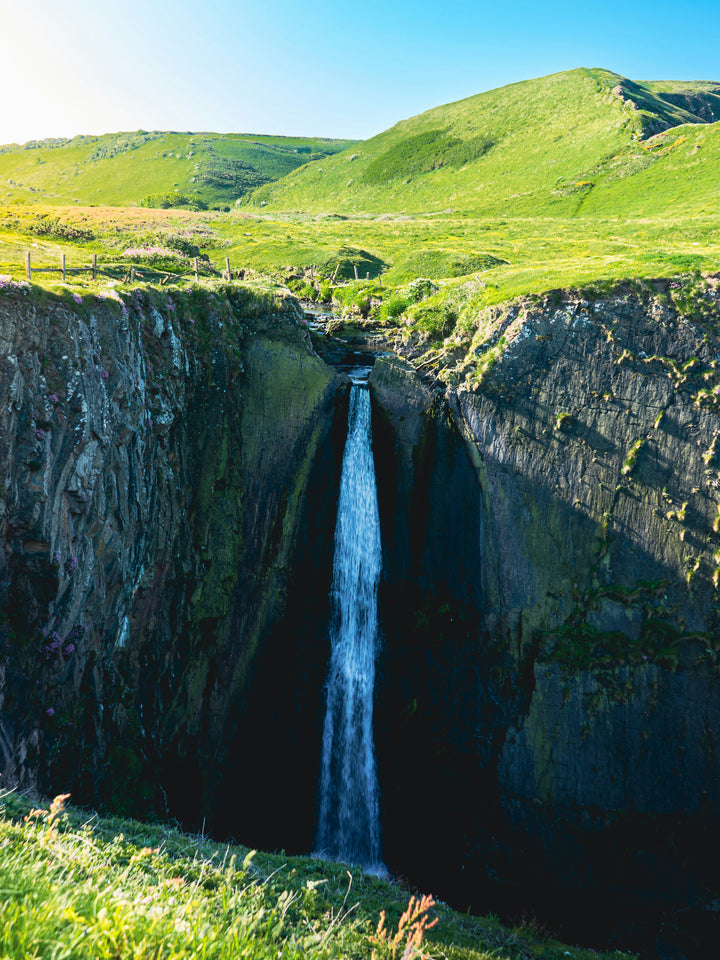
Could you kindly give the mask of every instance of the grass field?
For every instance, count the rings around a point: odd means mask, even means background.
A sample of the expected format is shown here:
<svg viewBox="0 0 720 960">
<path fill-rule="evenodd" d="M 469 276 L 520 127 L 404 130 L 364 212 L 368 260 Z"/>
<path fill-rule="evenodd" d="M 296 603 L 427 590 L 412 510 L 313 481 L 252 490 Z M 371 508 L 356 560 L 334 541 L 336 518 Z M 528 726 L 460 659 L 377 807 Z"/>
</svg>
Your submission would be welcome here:
<svg viewBox="0 0 720 960">
<path fill-rule="evenodd" d="M 22 278 L 28 249 L 36 266 L 58 266 L 63 252 L 70 267 L 88 263 L 94 253 L 118 275 L 131 263 L 188 274 L 197 255 L 221 271 L 228 257 L 232 268 L 267 272 L 280 282 L 305 271 L 297 290 L 327 297 L 331 276 L 345 285 L 335 298 L 351 305 L 386 296 L 419 276 L 430 278 L 441 287 L 429 305 L 468 293 L 476 309 L 525 294 L 607 280 L 662 277 L 720 269 L 720 85 L 709 83 L 637 83 L 603 70 L 580 69 L 510 86 L 438 108 L 404 121 L 379 136 L 336 153 L 341 144 L 332 142 L 325 156 L 249 193 L 240 206 L 218 211 L 137 208 L 137 196 L 184 188 L 181 175 L 190 177 L 207 134 L 127 134 L 128 144 L 115 138 L 80 138 L 55 147 L 0 152 L 0 205 L 3 181 L 13 180 L 14 195 L 0 209 L 0 272 Z M 311 141 L 254 138 L 252 148 L 272 155 L 278 164 L 265 170 L 279 176 L 287 159 L 310 158 Z M 241 138 L 215 135 L 206 148 L 234 159 Z M 50 183 L 67 182 L 50 203 L 38 199 Z M 354 267 L 358 270 L 357 294 L 346 288 Z M 39 178 L 35 194 L 16 192 L 32 185 L 32 175 Z M 41 283 L 57 282 L 58 274 L 35 275 Z M 372 291 L 362 280 L 372 266 Z M 87 284 L 87 275 L 71 277 L 73 283 Z M 83 203 L 62 203 L 71 193 Z M 104 155 L 87 160 L 90 148 Z"/>
<path fill-rule="evenodd" d="M 344 247 L 368 252 L 387 265 L 381 282 L 389 290 L 416 277 L 430 277 L 452 287 L 469 278 L 481 282 L 486 305 L 523 294 L 583 284 L 597 279 L 646 278 L 720 269 L 720 235 L 717 218 L 710 215 L 621 218 L 597 215 L 575 219 L 540 217 L 490 218 L 463 217 L 355 218 L 344 220 L 288 214 L 237 213 L 223 214 L 105 208 L 52 209 L 18 206 L 0 208 L 0 271 L 20 279 L 25 273 L 25 252 L 31 250 L 34 265 L 59 267 L 61 253 L 66 253 L 68 267 L 89 265 L 93 252 L 104 262 L 119 264 L 142 261 L 121 256 L 126 250 L 177 243 L 204 254 L 221 270 L 227 256 L 233 269 L 248 268 L 273 273 L 286 266 L 325 265 Z M 190 271 L 190 260 L 175 267 Z M 86 283 L 88 278 L 73 278 L 73 282 Z M 486 266 L 489 257 L 499 262 Z M 77 231 L 84 239 L 71 239 Z"/>
<path fill-rule="evenodd" d="M 297 958 L 359 960 L 412 960 L 423 956 L 451 960 L 567 960 L 622 960 L 621 951 L 606 954 L 558 943 L 529 922 L 518 929 L 502 925 L 496 918 L 462 915 L 419 894 L 415 899 L 400 885 L 365 875 L 340 864 L 278 854 L 259 854 L 237 845 L 216 844 L 202 837 L 185 835 L 170 826 L 107 818 L 66 807 L 64 797 L 35 808 L 23 795 L 0 793 L 0 954 L 6 960 L 109 960 L 120 957 L 136 960 L 217 960 Z"/>
</svg>

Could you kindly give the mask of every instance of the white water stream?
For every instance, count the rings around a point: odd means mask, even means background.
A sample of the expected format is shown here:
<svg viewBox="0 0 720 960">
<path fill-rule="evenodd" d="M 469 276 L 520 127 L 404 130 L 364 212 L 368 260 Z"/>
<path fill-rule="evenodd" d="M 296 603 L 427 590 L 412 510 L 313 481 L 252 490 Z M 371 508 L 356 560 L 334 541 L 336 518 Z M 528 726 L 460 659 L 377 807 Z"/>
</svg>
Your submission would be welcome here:
<svg viewBox="0 0 720 960">
<path fill-rule="evenodd" d="M 373 740 L 373 702 L 377 640 L 377 589 L 381 566 L 381 548 L 376 483 L 371 445 L 370 400 L 368 387 L 354 383 L 351 388 L 347 437 L 343 459 L 335 537 L 330 629 L 331 651 L 327 683 L 327 703 L 323 734 L 319 816 L 316 846 L 319 855 L 362 867 L 369 872 L 384 873 L 380 851 L 379 798 Z"/>
</svg>

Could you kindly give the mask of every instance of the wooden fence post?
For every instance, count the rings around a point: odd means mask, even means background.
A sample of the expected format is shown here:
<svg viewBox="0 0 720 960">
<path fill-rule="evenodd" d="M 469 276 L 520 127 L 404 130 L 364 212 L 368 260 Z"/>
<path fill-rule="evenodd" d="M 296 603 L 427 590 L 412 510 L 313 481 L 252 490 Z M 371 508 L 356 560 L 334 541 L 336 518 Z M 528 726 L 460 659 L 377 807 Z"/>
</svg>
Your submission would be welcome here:
<svg viewBox="0 0 720 960">
<path fill-rule="evenodd" d="M 359 278 L 358 277 L 358 272 L 357 265 L 355 264 L 353 264 L 353 266 L 355 278 L 356 282 Z"/>
<path fill-rule="evenodd" d="M 232 275 L 230 265 L 229 257 L 226 257 L 225 260 L 227 276 L 227 279 L 230 280 L 232 279 Z"/>
<path fill-rule="evenodd" d="M 61 261 L 62 281 L 65 282 L 66 280 L 66 256 L 63 252 L 61 255 Z"/>
<path fill-rule="evenodd" d="M 196 281 L 199 281 L 199 260 L 196 256 L 194 263 L 195 277 Z"/>
<path fill-rule="evenodd" d="M 92 263 L 92 276 L 94 282 L 97 278 L 97 254 L 93 254 Z"/>
<path fill-rule="evenodd" d="M 25 256 L 26 264 L 26 277 L 29 282 L 32 276 L 31 261 L 31 255 L 30 251 L 27 251 Z"/>
</svg>

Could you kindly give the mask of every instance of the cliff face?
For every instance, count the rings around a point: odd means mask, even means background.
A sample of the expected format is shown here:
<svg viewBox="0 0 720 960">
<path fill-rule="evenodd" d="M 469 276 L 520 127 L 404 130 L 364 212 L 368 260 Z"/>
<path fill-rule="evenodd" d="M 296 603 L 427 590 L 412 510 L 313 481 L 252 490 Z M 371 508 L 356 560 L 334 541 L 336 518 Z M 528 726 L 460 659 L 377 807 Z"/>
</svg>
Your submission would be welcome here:
<svg viewBox="0 0 720 960">
<path fill-rule="evenodd" d="M 402 857 L 430 816 L 444 823 L 443 838 L 429 854 L 440 862 L 454 898 L 485 889 L 488 875 L 529 901 L 571 896 L 587 930 L 598 924 L 598 904 L 634 911 L 684 909 L 715 917 L 716 876 L 708 850 L 717 838 L 720 809 L 720 763 L 715 742 L 720 716 L 718 565 L 720 554 L 720 348 L 716 286 L 712 280 L 673 302 L 663 291 L 620 289 L 601 298 L 560 295 L 488 312 L 473 331 L 446 342 L 438 376 L 421 382 L 408 363 L 380 359 L 371 375 L 380 419 L 393 428 L 400 486 L 418 487 L 417 462 L 431 432 L 454 429 L 465 440 L 464 484 L 448 483 L 445 497 L 455 500 L 455 513 L 436 504 L 430 513 L 444 534 L 443 563 L 469 571 L 466 590 L 478 612 L 477 630 L 470 629 L 462 590 L 455 597 L 427 591 L 431 633 L 446 638 L 440 646 L 417 630 L 408 673 L 415 676 L 394 719 L 410 757 L 405 776 L 422 764 L 431 786 L 408 819 L 408 790 L 389 813 Z M 420 613 L 398 595 L 390 603 L 408 629 Z M 411 515 L 407 527 L 430 521 Z M 595 918 L 589 916 L 587 895 L 593 896 Z"/>
<path fill-rule="evenodd" d="M 379 602 L 383 634 L 378 676 L 376 736 L 387 863 L 391 868 L 462 906 L 502 910 L 526 906 L 554 919 L 569 939 L 612 934 L 627 947 L 643 911 L 696 928 L 717 916 L 718 885 L 714 861 L 720 810 L 718 623 L 720 567 L 720 343 L 716 284 L 693 282 L 663 289 L 622 288 L 595 298 L 563 294 L 492 310 L 445 343 L 439 368 L 424 379 L 403 359 L 379 358 L 372 373 L 374 446 L 384 553 Z M 147 291 L 82 302 L 14 290 L 0 295 L 0 455 L 4 469 L 0 521 L 0 753 L 5 780 L 72 791 L 75 800 L 139 814 L 159 810 L 260 846 L 311 849 L 327 653 L 326 620 L 339 470 L 344 437 L 344 383 L 315 355 L 294 306 L 231 288 L 178 295 Z"/>
<path fill-rule="evenodd" d="M 138 290 L 126 297 L 86 298 L 81 304 L 20 289 L 0 296 L 0 453 L 3 469 L 0 557 L 2 656 L 0 663 L 0 739 L 4 781 L 48 787 L 64 783 L 77 802 L 106 801 L 120 810 L 167 809 L 196 812 L 217 790 L 217 766 L 234 732 L 259 639 L 283 615 L 287 575 L 312 463 L 327 438 L 340 379 L 314 354 L 296 306 L 241 289 L 168 295 Z"/>
</svg>

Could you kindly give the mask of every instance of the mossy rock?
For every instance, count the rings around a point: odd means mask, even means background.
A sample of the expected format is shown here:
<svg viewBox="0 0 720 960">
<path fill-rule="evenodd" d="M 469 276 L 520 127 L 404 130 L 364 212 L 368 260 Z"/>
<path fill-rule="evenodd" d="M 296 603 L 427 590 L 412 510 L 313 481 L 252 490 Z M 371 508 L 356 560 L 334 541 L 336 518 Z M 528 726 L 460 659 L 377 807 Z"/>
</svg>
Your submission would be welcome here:
<svg viewBox="0 0 720 960">
<path fill-rule="evenodd" d="M 440 249 L 434 250 L 417 250 L 395 265 L 397 272 L 404 277 L 426 277 L 430 279 L 455 278 L 507 264 L 507 261 L 498 258 L 490 254 L 480 252 L 471 254 L 460 254 L 454 251 Z"/>
<path fill-rule="evenodd" d="M 356 269 L 358 279 L 376 278 L 389 266 L 382 259 L 362 249 L 348 246 L 343 246 L 323 264 L 323 272 L 329 276 L 334 277 L 336 281 L 347 281 L 356 279 Z"/>
</svg>

